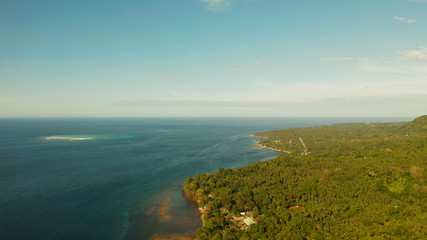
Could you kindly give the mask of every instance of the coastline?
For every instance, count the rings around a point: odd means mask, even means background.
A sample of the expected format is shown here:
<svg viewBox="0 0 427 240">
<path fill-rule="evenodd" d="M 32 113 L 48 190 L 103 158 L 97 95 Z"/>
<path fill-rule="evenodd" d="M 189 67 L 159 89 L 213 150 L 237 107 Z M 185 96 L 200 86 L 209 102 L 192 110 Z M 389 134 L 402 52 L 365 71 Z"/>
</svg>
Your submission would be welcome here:
<svg viewBox="0 0 427 240">
<path fill-rule="evenodd" d="M 183 186 L 182 191 L 182 195 L 184 199 L 192 203 L 193 205 L 198 207 L 198 201 L 195 199 L 191 198 L 189 194 L 184 188 Z M 199 212 L 200 214 L 200 211 Z"/>
<path fill-rule="evenodd" d="M 155 234 L 150 237 L 150 240 L 195 240 L 196 238 L 196 234 L 195 232 L 193 236 L 193 234 L 187 235 L 189 234 L 183 235 L 165 235 Z M 184 199 L 192 204 L 196 208 L 197 208 L 200 221 L 202 221 L 201 214 L 201 213 L 198 207 L 198 201 L 194 199 L 193 200 L 185 190 L 183 186 L 181 192 Z"/>
<path fill-rule="evenodd" d="M 180 188 L 175 188 L 174 192 L 163 196 L 161 202 L 160 200 L 151 207 L 147 209 L 144 215 L 154 221 L 158 221 L 160 225 L 158 225 L 167 228 L 169 224 L 175 230 L 171 231 L 155 231 L 148 235 L 145 235 L 143 239 L 156 240 L 196 240 L 196 230 L 202 224 L 200 212 L 196 216 L 194 210 L 198 206 L 196 200 L 190 198 L 188 194 L 185 192 L 183 187 Z M 176 206 L 176 197 L 178 197 L 188 205 L 190 202 L 190 206 L 185 211 L 191 211 L 191 216 L 185 213 L 181 214 L 182 215 L 176 213 L 182 210 L 179 206 Z M 198 223 L 196 228 L 194 222 Z"/>
<path fill-rule="evenodd" d="M 262 149 L 271 150 L 277 152 L 281 152 L 289 154 L 291 154 L 291 152 L 287 150 L 277 149 L 265 146 L 266 145 L 261 145 L 258 140 L 258 142 L 255 144 L 250 145 L 253 147 L 261 148 Z M 249 135 L 252 137 L 256 137 L 264 139 L 268 139 L 268 137 L 264 136 L 258 136 L 254 134 Z"/>
<path fill-rule="evenodd" d="M 192 204 L 197 210 L 200 220 L 202 223 L 203 225 L 203 221 L 202 216 L 203 212 L 201 210 L 199 206 L 199 201 L 196 199 L 191 198 L 190 195 L 183 186 L 182 191 L 182 195 L 184 199 Z"/>
<path fill-rule="evenodd" d="M 203 226 L 204 223 L 202 215 L 203 215 L 203 208 L 199 207 L 199 200 L 197 199 L 191 198 L 189 193 L 186 189 L 184 185 L 182 188 L 182 197 L 187 201 L 193 204 L 197 211 Z M 182 236 L 178 235 L 167 237 L 161 237 L 154 235 L 151 240 L 194 240 L 196 237 L 196 235 L 192 236 Z M 257 142 L 256 144 L 252 144 L 249 146 L 273 151 L 277 152 L 281 152 L 289 154 L 291 154 L 291 152 L 286 150 L 270 148 L 271 147 L 264 146 L 260 144 Z M 264 139 L 268 139 L 268 137 L 264 136 L 258 136 L 254 134 L 249 135 L 252 137 L 256 137 Z"/>
<path fill-rule="evenodd" d="M 422 177 L 424 162 L 422 156 L 426 154 L 425 133 L 418 129 L 427 129 L 425 125 L 411 130 L 411 123 L 385 123 L 368 125 L 362 124 L 346 124 L 313 128 L 284 130 L 282 134 L 276 132 L 266 133 L 271 139 L 253 134 L 250 136 L 263 138 L 250 146 L 290 153 L 290 151 L 275 149 L 266 146 L 289 148 L 296 152 L 302 151 L 301 155 L 293 157 L 282 153 L 275 160 L 255 164 L 235 170 L 221 168 L 213 173 L 202 174 L 193 179 L 189 177 L 184 187 L 186 196 L 191 195 L 193 201 L 199 200 L 199 211 L 208 210 L 203 214 L 204 226 L 197 231 L 197 237 L 205 239 L 231 235 L 230 239 L 253 238 L 283 238 L 289 236 L 315 238 L 347 239 L 351 236 L 366 236 L 360 234 L 360 221 L 370 221 L 373 215 L 367 215 L 362 211 L 378 213 L 378 224 L 374 228 L 382 229 L 377 236 L 381 238 L 385 236 L 393 238 L 396 230 L 408 225 L 417 227 L 401 233 L 408 238 L 416 238 L 423 236 L 422 223 L 423 212 L 417 207 L 409 207 L 415 202 L 422 204 L 425 182 Z M 400 204 L 404 205 L 405 211 L 412 213 L 411 217 L 400 220 L 392 225 L 382 222 L 384 218 L 393 219 L 396 209 L 403 208 Z M 305 229 L 295 234 L 294 228 L 287 228 L 288 223 L 294 224 L 298 220 Z M 408 146 L 421 157 L 411 159 L 407 158 Z M 262 220 L 256 228 L 247 233 L 237 231 L 248 230 L 251 225 L 257 223 Z M 243 219 L 249 228 L 236 227 L 237 222 Z M 371 200 L 378 196 L 387 200 L 373 204 Z M 247 217 L 261 216 L 252 223 L 246 221 Z M 282 231 L 264 231 L 271 226 Z M 332 226 L 333 231 L 323 231 L 324 226 Z M 393 182 L 389 185 L 385 180 L 388 175 Z M 305 157 L 313 150 L 314 157 Z M 339 209 L 334 213 L 324 209 Z M 283 221 L 272 221 L 271 219 L 287 219 Z M 335 186 L 345 186 L 345 191 Z M 399 201 L 399 205 L 394 205 L 394 201 Z M 393 203 L 388 205 L 384 208 L 384 203 Z M 298 184 L 290 186 L 289 182 Z M 342 222 L 348 223 L 344 228 Z M 263 179 L 261 185 L 258 179 Z M 249 203 L 254 207 L 248 207 Z"/>
</svg>

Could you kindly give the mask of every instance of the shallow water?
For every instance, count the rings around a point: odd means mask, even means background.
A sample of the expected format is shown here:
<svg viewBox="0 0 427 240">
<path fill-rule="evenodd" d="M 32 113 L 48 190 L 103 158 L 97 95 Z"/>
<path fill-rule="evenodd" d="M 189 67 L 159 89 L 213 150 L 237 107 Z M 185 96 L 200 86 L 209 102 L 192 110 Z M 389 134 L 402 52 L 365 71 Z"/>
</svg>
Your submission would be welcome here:
<svg viewBox="0 0 427 240">
<path fill-rule="evenodd" d="M 211 172 L 221 168 L 237 168 L 255 162 L 274 158 L 278 153 L 250 147 L 257 140 L 249 134 L 267 130 L 347 122 L 401 121 L 411 119 L 347 119 L 245 118 L 223 119 L 217 118 L 205 119 L 200 119 L 0 119 L 0 239 L 65 239 L 148 239 L 154 235 L 160 236 L 174 234 L 192 235 L 200 224 L 197 213 L 193 205 L 182 198 L 181 187 L 185 179 L 198 173 Z M 43 140 L 47 136 L 91 136 L 96 139 L 75 141 Z"/>
</svg>

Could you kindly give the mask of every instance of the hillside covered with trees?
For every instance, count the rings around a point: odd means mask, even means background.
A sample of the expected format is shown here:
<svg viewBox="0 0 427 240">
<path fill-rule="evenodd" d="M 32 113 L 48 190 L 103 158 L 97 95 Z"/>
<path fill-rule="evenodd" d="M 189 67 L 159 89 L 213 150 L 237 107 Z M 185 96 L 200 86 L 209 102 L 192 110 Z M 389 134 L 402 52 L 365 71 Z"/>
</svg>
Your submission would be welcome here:
<svg viewBox="0 0 427 240">
<path fill-rule="evenodd" d="M 197 232 L 197 239 L 427 239 L 427 233 L 427 116 L 422 116 L 409 123 L 345 124 L 280 130 L 254 134 L 261 138 L 257 146 L 291 152 L 281 154 L 275 159 L 257 163 L 235 170 L 221 169 L 217 172 L 198 175 L 187 180 L 184 186 L 185 193 L 198 202 L 202 215 L 203 225 Z"/>
</svg>

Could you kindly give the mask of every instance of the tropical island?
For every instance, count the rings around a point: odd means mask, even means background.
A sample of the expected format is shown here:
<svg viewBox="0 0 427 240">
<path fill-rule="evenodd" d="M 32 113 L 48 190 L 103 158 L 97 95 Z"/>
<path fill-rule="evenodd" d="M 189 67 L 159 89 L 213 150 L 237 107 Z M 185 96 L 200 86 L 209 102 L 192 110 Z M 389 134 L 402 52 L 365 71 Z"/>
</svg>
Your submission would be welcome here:
<svg viewBox="0 0 427 240">
<path fill-rule="evenodd" d="M 222 168 L 214 173 L 201 174 L 186 180 L 183 189 L 184 193 L 198 203 L 203 225 L 198 229 L 196 239 L 426 239 L 427 232 L 427 114 L 408 123 L 343 124 L 280 130 L 254 134 L 261 138 L 256 146 L 282 152 L 277 158 L 268 161 L 260 162 L 235 170 Z"/>
<path fill-rule="evenodd" d="M 121 139 L 132 138 L 135 136 L 127 135 L 119 135 L 103 134 L 99 134 L 97 135 L 56 135 L 41 137 L 41 140 L 50 141 L 77 141 L 96 140 L 102 140 L 117 139 Z"/>
<path fill-rule="evenodd" d="M 56 136 L 50 136 L 44 137 L 41 139 L 45 140 L 70 141 L 77 141 L 92 140 L 96 138 L 92 136 L 80 135 L 58 135 Z"/>
</svg>

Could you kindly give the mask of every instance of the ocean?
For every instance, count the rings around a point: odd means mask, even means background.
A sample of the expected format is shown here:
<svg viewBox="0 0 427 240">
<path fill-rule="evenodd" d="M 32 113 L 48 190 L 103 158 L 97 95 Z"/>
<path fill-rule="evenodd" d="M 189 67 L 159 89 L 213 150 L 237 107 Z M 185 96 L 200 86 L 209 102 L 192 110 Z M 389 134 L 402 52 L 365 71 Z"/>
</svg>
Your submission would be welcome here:
<svg viewBox="0 0 427 240">
<path fill-rule="evenodd" d="M 222 168 L 238 168 L 255 162 L 268 160 L 279 154 L 275 152 L 251 147 L 258 139 L 250 136 L 253 133 L 277 129 L 303 127 L 335 123 L 409 121 L 413 119 L 387 119 L 303 118 L 169 118 L 115 119 L 0 119 L 0 239 L 39 240 L 80 240 L 84 239 L 97 240 L 129 240 L 178 235 L 193 235 L 201 224 L 195 206 L 183 198 L 181 194 L 182 185 L 187 178 L 200 173 L 212 172 Z"/>
</svg>

